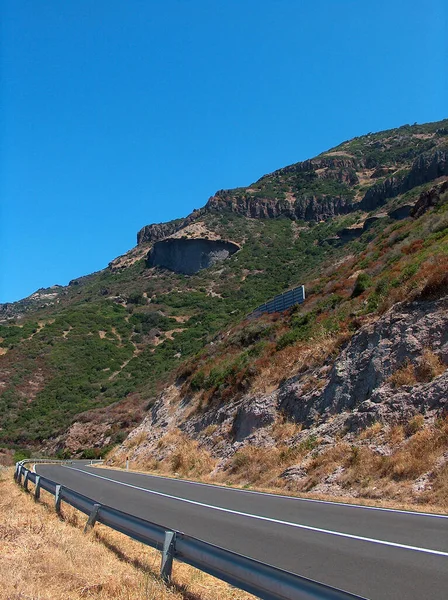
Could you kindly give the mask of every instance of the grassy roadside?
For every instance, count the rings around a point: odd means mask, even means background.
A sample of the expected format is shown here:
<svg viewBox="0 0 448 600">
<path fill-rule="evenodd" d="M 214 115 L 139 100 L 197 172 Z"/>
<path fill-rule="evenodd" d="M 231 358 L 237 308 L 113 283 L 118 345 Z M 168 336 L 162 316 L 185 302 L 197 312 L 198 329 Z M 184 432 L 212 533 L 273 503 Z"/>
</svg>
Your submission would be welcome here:
<svg viewBox="0 0 448 600">
<path fill-rule="evenodd" d="M 218 597 L 223 600 L 249 600 L 254 597 L 231 587 L 191 567 L 175 562 L 171 587 L 165 586 L 158 577 L 160 562 L 160 552 L 147 547 L 99 524 L 88 534 L 82 534 L 86 517 L 65 504 L 60 519 L 53 510 L 53 497 L 43 491 L 41 503 L 35 503 L 32 496 L 13 483 L 12 469 L 0 467 L 0 570 L 2 574 L 1 600 L 22 600 L 26 598 L 37 600 L 79 600 L 87 598 L 102 600 L 213 600 Z"/>
</svg>

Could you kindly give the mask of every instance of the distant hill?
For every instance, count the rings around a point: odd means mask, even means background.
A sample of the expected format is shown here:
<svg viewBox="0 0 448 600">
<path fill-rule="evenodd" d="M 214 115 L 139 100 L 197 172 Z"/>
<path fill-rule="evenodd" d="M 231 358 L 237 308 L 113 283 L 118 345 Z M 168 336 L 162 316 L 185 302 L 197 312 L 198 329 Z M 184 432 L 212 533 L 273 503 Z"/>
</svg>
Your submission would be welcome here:
<svg viewBox="0 0 448 600">
<path fill-rule="evenodd" d="M 173 405 L 189 403 L 191 410 L 206 416 L 193 432 L 186 416 L 175 422 L 191 436 L 201 438 L 201 431 L 216 424 L 211 417 L 227 403 L 281 385 L 282 381 L 306 371 L 304 363 L 282 359 L 290 368 L 269 371 L 284 356 L 299 356 L 300 345 L 315 346 L 317 355 L 309 359 L 309 367 L 329 367 L 360 327 L 380 318 L 397 303 L 423 297 L 436 302 L 445 294 L 448 248 L 448 119 L 437 123 L 407 126 L 352 139 L 312 159 L 277 170 L 247 187 L 218 191 L 203 208 L 173 222 L 145 226 L 138 234 L 138 245 L 97 273 L 39 292 L 19 302 L 0 306 L 0 445 L 25 451 L 45 448 L 61 455 L 101 456 L 123 442 L 129 432 L 143 420 L 162 393 L 176 383 Z M 308 299 L 301 308 L 251 322 L 244 320 L 253 309 L 276 295 L 299 284 L 305 284 Z M 301 414 L 278 401 L 285 411 L 307 426 L 325 412 L 314 405 Z M 177 261 L 187 240 L 198 240 L 188 246 L 196 272 L 183 274 Z M 156 244 L 170 249 L 169 269 L 152 265 Z M 224 447 L 243 437 L 237 424 L 220 442 Z M 432 349 L 445 365 L 441 343 Z M 309 385 L 324 385 L 315 380 L 310 370 Z M 232 247 L 226 256 L 220 250 Z M 264 377 L 270 384 L 260 385 Z"/>
</svg>

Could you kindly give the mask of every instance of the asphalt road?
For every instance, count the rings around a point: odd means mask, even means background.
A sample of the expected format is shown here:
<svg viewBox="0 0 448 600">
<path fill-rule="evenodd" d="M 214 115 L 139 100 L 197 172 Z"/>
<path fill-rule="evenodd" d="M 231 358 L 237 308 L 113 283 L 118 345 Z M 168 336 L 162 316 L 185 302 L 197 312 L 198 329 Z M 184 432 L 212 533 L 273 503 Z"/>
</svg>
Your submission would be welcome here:
<svg viewBox="0 0 448 600">
<path fill-rule="evenodd" d="M 448 516 L 388 510 L 278 496 L 109 469 L 100 469 L 76 462 L 73 466 L 36 465 L 36 472 L 102 503 L 248 556 L 315 580 L 372 599 L 417 600 L 448 599 Z"/>
</svg>

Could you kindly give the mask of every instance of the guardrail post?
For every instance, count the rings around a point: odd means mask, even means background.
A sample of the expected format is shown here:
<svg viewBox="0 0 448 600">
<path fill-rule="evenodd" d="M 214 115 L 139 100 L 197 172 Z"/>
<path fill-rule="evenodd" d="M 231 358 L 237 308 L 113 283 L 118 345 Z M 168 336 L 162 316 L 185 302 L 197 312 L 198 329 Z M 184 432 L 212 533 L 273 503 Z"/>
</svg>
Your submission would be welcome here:
<svg viewBox="0 0 448 600">
<path fill-rule="evenodd" d="M 90 529 L 94 527 L 101 505 L 99 504 L 94 504 L 94 506 L 91 512 L 87 521 L 84 529 L 84 533 L 87 533 Z"/>
<path fill-rule="evenodd" d="M 28 491 L 28 484 L 29 476 L 29 472 L 30 471 L 26 470 L 24 479 L 23 486 L 26 491 Z"/>
<path fill-rule="evenodd" d="M 22 465 L 20 465 L 18 470 L 17 479 L 17 483 L 20 484 L 21 484 L 22 470 L 23 469 Z"/>
<path fill-rule="evenodd" d="M 16 463 L 15 466 L 14 475 L 14 479 L 17 483 L 18 474 L 20 467 L 19 463 Z"/>
<path fill-rule="evenodd" d="M 60 514 L 61 500 L 62 500 L 61 495 L 62 486 L 58 484 L 57 484 L 55 488 L 55 509 L 58 514 Z"/>
<path fill-rule="evenodd" d="M 172 565 L 175 552 L 176 532 L 170 531 L 166 531 L 165 534 L 164 544 L 163 548 L 161 566 L 161 578 L 165 583 L 169 583 L 171 577 L 172 569 Z"/>
<path fill-rule="evenodd" d="M 35 482 L 35 491 L 34 498 L 36 501 L 39 500 L 40 496 L 40 487 L 41 489 L 40 476 L 38 475 L 36 475 Z"/>
</svg>

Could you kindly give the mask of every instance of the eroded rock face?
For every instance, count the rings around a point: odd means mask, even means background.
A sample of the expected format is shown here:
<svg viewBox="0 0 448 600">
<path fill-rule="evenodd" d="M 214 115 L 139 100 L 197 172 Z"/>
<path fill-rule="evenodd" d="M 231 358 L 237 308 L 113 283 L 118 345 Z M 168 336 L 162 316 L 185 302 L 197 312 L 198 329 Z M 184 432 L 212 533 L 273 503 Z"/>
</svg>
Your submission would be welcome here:
<svg viewBox="0 0 448 600">
<path fill-rule="evenodd" d="M 249 402 L 242 402 L 235 415 L 231 431 L 234 441 L 239 442 L 247 438 L 251 435 L 258 429 L 269 426 L 275 422 L 276 415 L 275 406 L 270 395 L 263 397 L 254 399 Z"/>
<path fill-rule="evenodd" d="M 362 210 L 369 211 L 376 209 L 383 204 L 389 199 L 404 193 L 419 185 L 429 182 L 443 176 L 448 175 L 448 152 L 444 150 L 438 150 L 418 157 L 414 162 L 408 174 L 404 177 L 398 176 L 391 177 L 367 190 L 365 195 L 358 207 Z"/>
<path fill-rule="evenodd" d="M 435 206 L 436 206 L 441 199 L 441 195 L 442 196 L 448 192 L 448 181 L 445 181 L 422 193 L 411 211 L 411 216 L 414 218 L 418 218 L 422 216 L 426 211 Z"/>
<path fill-rule="evenodd" d="M 352 202 L 348 199 L 338 196 L 334 197 L 302 196 L 295 198 L 290 201 L 267 198 L 253 197 L 241 195 L 235 195 L 232 190 L 219 192 L 209 199 L 205 208 L 209 211 L 230 211 L 251 218 L 275 218 L 283 216 L 293 219 L 302 219 L 308 221 L 316 221 L 325 220 L 341 214 L 347 214 L 353 210 Z"/>
<path fill-rule="evenodd" d="M 444 363 L 448 364 L 448 297 L 434 302 L 415 302 L 405 305 L 397 305 L 376 322 L 362 327 L 335 361 L 326 385 L 322 390 L 303 394 L 301 380 L 291 381 L 281 388 L 279 396 L 280 409 L 299 422 L 310 425 L 321 415 L 331 415 L 354 410 L 374 413 L 383 420 L 387 420 L 387 413 L 396 411 L 405 413 L 416 409 L 421 410 L 425 405 L 425 399 L 432 398 L 429 402 L 432 409 L 443 409 L 443 395 L 437 386 L 447 381 L 440 377 L 440 382 L 417 386 L 410 392 L 398 392 L 387 385 L 387 379 L 408 360 L 414 363 L 427 347 L 432 348 Z M 380 408 L 374 410 L 373 404 L 381 404 Z"/>
<path fill-rule="evenodd" d="M 385 204 L 388 200 L 406 192 L 414 187 L 441 177 L 448 175 L 448 152 L 444 150 L 436 150 L 420 156 L 414 161 L 408 173 L 393 175 L 369 188 L 360 202 L 338 195 L 321 195 L 315 196 L 296 192 L 287 199 L 266 198 L 259 194 L 255 195 L 233 190 L 221 190 L 208 200 L 205 210 L 219 211 L 227 210 L 252 218 L 275 218 L 281 216 L 309 221 L 320 221 L 359 210 L 370 212 Z M 325 158 L 306 161 L 275 172 L 280 176 L 290 173 L 301 173 L 308 172 L 315 175 L 320 179 L 331 179 L 346 184 L 349 188 L 359 182 L 355 170 L 364 166 L 361 161 L 356 162 L 352 159 L 333 159 Z M 319 170 L 326 170 L 323 175 Z"/>
<path fill-rule="evenodd" d="M 238 245 L 232 242 L 220 240 L 194 239 L 180 239 L 170 238 L 165 240 L 155 243 L 148 256 L 147 263 L 149 267 L 157 266 L 166 268 L 177 273 L 189 274 L 193 274 L 202 269 L 207 268 L 218 262 L 226 259 L 240 249 Z"/>
</svg>

